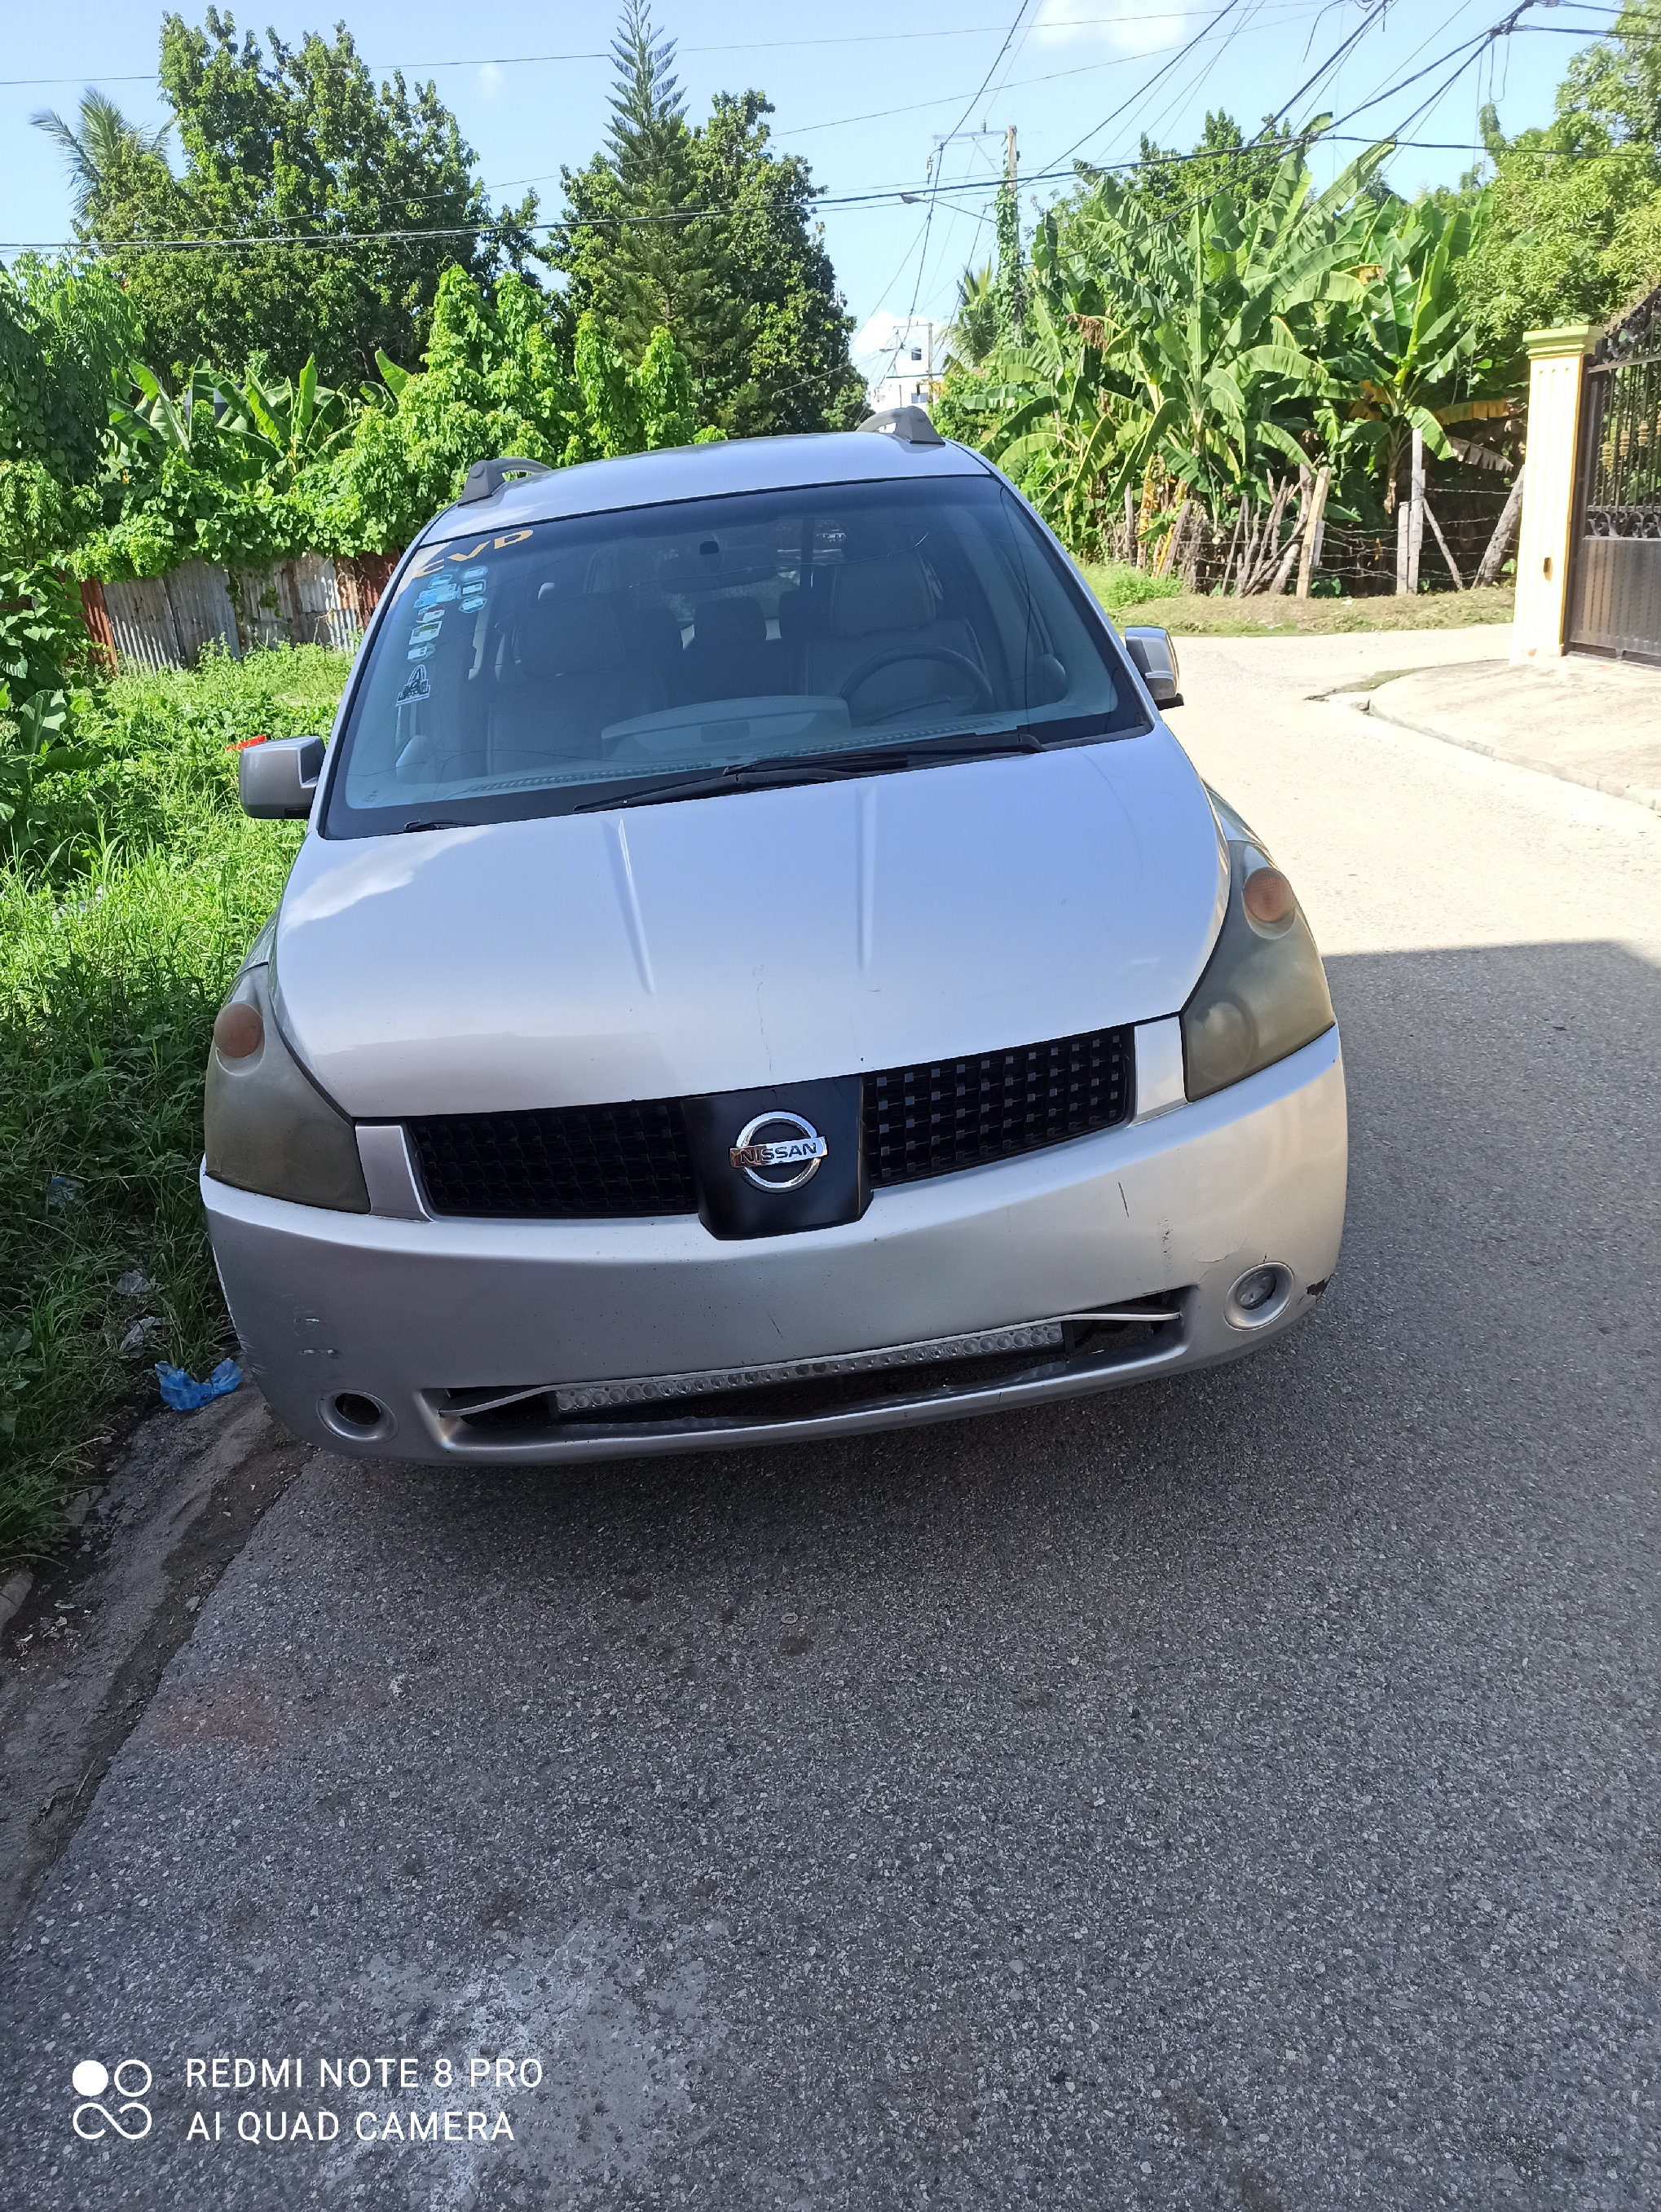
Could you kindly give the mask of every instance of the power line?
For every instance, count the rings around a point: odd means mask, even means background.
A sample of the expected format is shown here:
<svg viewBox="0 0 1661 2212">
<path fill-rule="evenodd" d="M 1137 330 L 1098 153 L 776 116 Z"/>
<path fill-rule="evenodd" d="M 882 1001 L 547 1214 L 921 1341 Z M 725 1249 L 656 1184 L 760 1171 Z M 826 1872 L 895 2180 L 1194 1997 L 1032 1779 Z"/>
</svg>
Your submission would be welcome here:
<svg viewBox="0 0 1661 2212">
<path fill-rule="evenodd" d="M 1519 27 L 1521 15 L 1531 6 L 1550 4 L 1550 0 L 1520 0 L 1510 15 L 1445 52 L 1409 76 L 1401 79 L 1346 112 L 1336 122 L 1347 122 L 1409 88 L 1457 55 L 1465 55 L 1455 76 L 1498 38 L 1512 35 Z M 1422 106 L 1414 115 L 1424 112 Z"/>
<path fill-rule="evenodd" d="M 917 270 L 911 301 L 904 324 L 908 337 L 915 316 L 927 263 L 928 246 L 946 149 L 962 131 L 980 102 L 1014 39 L 1031 0 L 1021 0 L 991 64 L 958 121 L 935 148 L 930 195 L 922 227 Z M 891 374 L 902 344 L 906 341 L 897 337 L 886 374 Z"/>
<path fill-rule="evenodd" d="M 885 44 L 984 35 L 1002 27 L 996 23 L 978 26 L 848 34 L 813 38 L 689 46 L 676 42 L 679 54 L 776 52 L 837 46 Z M 510 67 L 610 60 L 613 58 L 608 50 L 576 50 L 562 53 L 445 58 L 432 60 L 365 63 L 371 72 L 480 67 Z M 1179 9 L 1169 6 L 1144 14 L 1068 19 L 1065 28 L 1116 27 L 1123 24 L 1168 20 Z M 65 76 L 0 80 L 0 88 L 36 88 L 87 82 L 85 71 Z M 155 82 L 157 72 L 152 71 L 98 75 L 99 82 Z M 1620 9 L 1600 0 L 1562 0 L 1562 4 L 1597 7 L 1599 12 L 1619 13 Z"/>
<path fill-rule="evenodd" d="M 658 215 L 557 219 L 522 225 L 500 217 L 461 224 L 356 231 L 277 232 L 176 238 L 70 239 L 0 241 L 0 251 L 81 253 L 121 260 L 153 252 L 296 247 L 326 249 L 361 244 L 486 236 L 514 229 L 545 233 L 720 220 L 727 210 L 709 208 L 682 210 Z M 1087 165 L 1093 174 L 1180 167 L 1275 150 L 1247 144 L 1233 149 L 1201 149 L 1187 154 L 1159 153 Z M 1593 150 L 1507 143 L 1501 150 L 1525 158 L 1591 163 L 1633 156 L 1654 159 L 1656 149 L 1648 142 L 1635 142 Z M 826 195 L 812 203 L 816 208 L 875 208 L 896 205 L 916 195 L 910 186 L 891 185 L 861 193 Z M 1416 139 L 1388 132 L 1391 150 L 1429 150 L 1490 154 L 1485 142 Z M 995 176 L 982 179 L 967 178 L 939 191 L 946 206 L 960 204 L 963 195 L 996 193 L 1003 179 Z M 1386 143 L 1374 135 L 1330 129 L 1319 134 L 1317 143 L 1365 145 Z M 1056 168 L 1033 172 L 1026 182 L 1074 181 L 1077 172 Z M 901 264 L 910 261 L 916 240 Z"/>
<path fill-rule="evenodd" d="M 1060 164 L 1072 160 L 1081 147 L 1104 131 L 1139 99 L 1143 97 L 1189 53 L 1195 50 L 1202 39 L 1240 4 L 1242 0 L 1225 0 L 1225 3 L 1203 27 L 1181 46 L 1170 62 L 1117 109 L 1088 131 L 1056 160 L 1057 172 Z"/>
</svg>

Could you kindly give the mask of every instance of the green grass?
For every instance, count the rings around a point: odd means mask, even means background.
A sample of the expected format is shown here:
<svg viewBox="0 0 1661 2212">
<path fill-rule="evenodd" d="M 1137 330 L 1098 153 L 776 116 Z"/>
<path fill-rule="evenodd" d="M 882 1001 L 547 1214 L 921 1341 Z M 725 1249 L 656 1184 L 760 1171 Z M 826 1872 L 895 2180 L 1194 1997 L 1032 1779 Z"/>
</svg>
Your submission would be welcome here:
<svg viewBox="0 0 1661 2212">
<path fill-rule="evenodd" d="M 1158 580 L 1118 562 L 1085 569 L 1092 587 L 1116 623 L 1160 625 L 1177 635 L 1299 635 L 1445 629 L 1486 623 L 1508 623 L 1513 617 L 1513 589 L 1508 585 L 1456 592 L 1421 593 L 1411 598 L 1384 595 L 1352 599 L 1310 599 L 1260 596 L 1243 599 L 1186 593 L 1172 580 Z"/>
<path fill-rule="evenodd" d="M 1086 565 L 1083 570 L 1093 592 L 1116 621 L 1127 618 L 1124 611 L 1133 606 L 1137 608 L 1183 596 L 1180 580 L 1156 577 L 1124 562 L 1109 561 L 1104 563 Z M 1127 617 L 1135 621 L 1139 615 Z"/>
<path fill-rule="evenodd" d="M 195 672 L 122 678 L 100 691 L 90 719 L 106 759 L 88 781 L 102 828 L 102 848 L 54 881 L 0 869 L 0 1560 L 52 1547 L 64 1493 L 88 1472 L 131 1407 L 159 1403 L 152 1365 L 161 1358 L 202 1373 L 230 1341 L 198 1200 L 202 1078 L 213 1016 L 250 940 L 275 904 L 300 837 L 297 825 L 250 823 L 236 807 L 234 743 L 244 737 L 326 730 L 349 664 L 345 657 L 307 648 L 261 653 L 240 665 L 216 658 Z M 142 1342 L 124 1352 L 123 1340 L 146 1321 Z"/>
</svg>

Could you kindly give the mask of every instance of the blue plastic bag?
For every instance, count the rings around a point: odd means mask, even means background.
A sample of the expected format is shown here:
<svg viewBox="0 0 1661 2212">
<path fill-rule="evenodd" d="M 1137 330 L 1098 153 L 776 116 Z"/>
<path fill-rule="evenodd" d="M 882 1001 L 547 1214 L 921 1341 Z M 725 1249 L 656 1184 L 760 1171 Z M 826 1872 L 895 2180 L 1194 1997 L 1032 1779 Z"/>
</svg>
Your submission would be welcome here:
<svg viewBox="0 0 1661 2212">
<path fill-rule="evenodd" d="M 234 1390 L 243 1379 L 241 1369 L 234 1360 L 228 1358 L 220 1363 L 205 1382 L 198 1383 L 185 1370 L 161 1362 L 155 1365 L 163 1401 L 173 1410 L 192 1413 L 211 1401 Z"/>
</svg>

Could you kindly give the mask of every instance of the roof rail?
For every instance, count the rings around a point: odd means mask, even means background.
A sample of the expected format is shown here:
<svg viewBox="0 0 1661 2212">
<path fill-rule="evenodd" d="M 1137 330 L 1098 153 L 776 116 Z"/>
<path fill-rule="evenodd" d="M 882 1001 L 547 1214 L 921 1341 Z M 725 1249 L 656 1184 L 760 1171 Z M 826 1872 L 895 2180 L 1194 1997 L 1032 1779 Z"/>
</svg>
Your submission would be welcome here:
<svg viewBox="0 0 1661 2212">
<path fill-rule="evenodd" d="M 480 501 L 496 494 L 510 475 L 545 476 L 554 472 L 546 464 L 524 458 L 502 458 L 478 460 L 469 468 L 463 489 L 454 504 L 465 504 Z"/>
<path fill-rule="evenodd" d="M 859 430 L 889 434 L 904 443 L 923 446 L 942 446 L 946 442 L 923 408 L 912 404 L 882 410 L 869 416 L 857 426 Z"/>
</svg>

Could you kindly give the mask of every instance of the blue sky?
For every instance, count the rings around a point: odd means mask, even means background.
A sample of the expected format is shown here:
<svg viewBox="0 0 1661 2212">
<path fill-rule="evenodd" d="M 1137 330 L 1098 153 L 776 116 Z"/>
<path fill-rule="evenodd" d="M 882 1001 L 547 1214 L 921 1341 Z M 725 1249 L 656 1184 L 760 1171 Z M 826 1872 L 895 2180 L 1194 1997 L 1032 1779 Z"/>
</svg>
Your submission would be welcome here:
<svg viewBox="0 0 1661 2212">
<path fill-rule="evenodd" d="M 1507 12 L 1503 0 L 915 0 L 904 12 L 861 0 L 821 10 L 751 0 L 659 0 L 657 21 L 679 41 L 679 75 L 694 120 L 716 90 L 760 88 L 773 100 L 779 141 L 807 158 L 832 202 L 822 219 L 848 306 L 861 328 L 888 315 L 949 316 L 960 268 L 991 250 L 991 193 L 1008 124 L 1017 126 L 1022 174 L 1037 179 L 1076 146 L 1101 161 L 1134 155 L 1140 131 L 1184 149 L 1198 136 L 1207 108 L 1225 106 L 1248 128 L 1287 102 L 1351 33 L 1362 32 L 1349 54 L 1291 110 L 1295 121 L 1323 106 L 1342 115 L 1479 35 Z M 605 129 L 611 15 L 588 0 L 502 0 L 465 9 L 435 0 L 353 0 L 344 18 L 372 68 L 434 80 L 478 152 L 485 183 L 514 199 L 533 180 L 550 216 L 559 209 L 558 169 L 586 161 Z M 69 208 L 60 157 L 27 118 L 41 105 L 70 111 L 83 86 L 96 82 L 138 119 L 163 119 L 154 82 L 160 14 L 89 0 L 71 9 L 26 9 L 15 0 L 0 63 L 1 82 L 0 248 L 69 236 Z M 1548 0 L 1524 21 L 1548 27 L 1490 43 L 1476 64 L 1415 117 L 1457 65 L 1458 54 L 1342 125 L 1352 140 L 1409 127 L 1390 172 L 1398 190 L 1453 180 L 1472 162 L 1477 106 L 1492 96 L 1507 131 L 1545 120 L 1568 57 L 1615 11 Z M 237 21 L 291 39 L 310 26 L 328 27 L 344 0 L 297 8 L 286 3 Z M 897 192 L 923 193 L 935 180 L 937 198 L 905 204 Z M 1325 158 L 1329 169 L 1358 149 L 1346 143 Z"/>
</svg>

